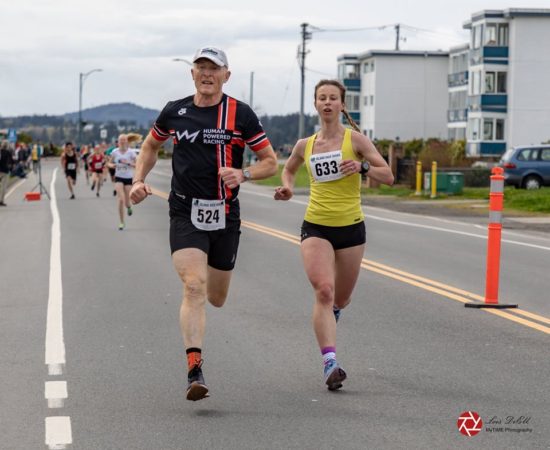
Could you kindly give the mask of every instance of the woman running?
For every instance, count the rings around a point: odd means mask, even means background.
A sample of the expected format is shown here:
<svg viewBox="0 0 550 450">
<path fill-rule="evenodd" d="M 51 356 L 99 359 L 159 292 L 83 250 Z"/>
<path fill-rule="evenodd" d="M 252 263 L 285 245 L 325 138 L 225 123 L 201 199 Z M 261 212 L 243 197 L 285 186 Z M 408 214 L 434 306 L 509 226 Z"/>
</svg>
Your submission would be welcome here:
<svg viewBox="0 0 550 450">
<path fill-rule="evenodd" d="M 298 140 L 282 172 L 282 186 L 276 188 L 274 198 L 278 200 L 288 200 L 292 198 L 296 172 L 305 161 L 310 180 L 310 197 L 301 231 L 301 250 L 305 271 L 316 295 L 313 310 L 313 327 L 324 362 L 324 379 L 329 391 L 340 389 L 347 375 L 336 359 L 336 326 L 341 310 L 349 304 L 358 277 L 366 240 L 364 218 L 361 206 L 360 188 L 362 175 L 367 175 L 384 184 L 393 185 L 394 178 L 388 165 L 368 138 L 362 134 L 347 112 L 344 103 L 346 88 L 337 80 L 321 80 L 315 87 L 315 106 L 320 118 L 321 128 L 317 133 L 308 138 Z M 343 126 L 340 120 L 341 112 L 355 131 Z"/>
<path fill-rule="evenodd" d="M 92 175 L 92 183 L 91 190 L 96 189 L 96 196 L 99 197 L 100 195 L 100 189 L 102 185 L 103 181 L 103 175 L 105 163 L 105 157 L 100 146 L 96 145 L 94 148 L 93 153 L 89 159 L 89 165 L 91 169 Z"/>
</svg>

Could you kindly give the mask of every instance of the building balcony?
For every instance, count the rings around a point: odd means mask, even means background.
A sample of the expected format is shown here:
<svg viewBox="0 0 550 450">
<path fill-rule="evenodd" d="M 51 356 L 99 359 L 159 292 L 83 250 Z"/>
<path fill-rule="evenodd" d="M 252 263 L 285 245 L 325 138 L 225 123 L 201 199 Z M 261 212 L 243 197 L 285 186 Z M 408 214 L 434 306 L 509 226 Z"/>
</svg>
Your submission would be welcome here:
<svg viewBox="0 0 550 450">
<path fill-rule="evenodd" d="M 481 95 L 477 95 L 469 96 L 467 101 L 468 103 L 468 111 L 478 111 L 501 112 L 507 112 L 507 94 L 483 94 Z"/>
<path fill-rule="evenodd" d="M 505 152 L 506 148 L 506 142 L 478 142 L 479 156 L 501 156 Z"/>
<path fill-rule="evenodd" d="M 468 141 L 466 145 L 466 155 L 470 157 L 476 156 L 489 157 L 498 157 L 502 155 L 506 150 L 506 142 L 491 142 L 487 141 L 477 142 L 472 142 Z"/>
<path fill-rule="evenodd" d="M 448 75 L 448 86 L 451 87 L 461 86 L 468 85 L 468 77 L 469 71 L 464 71 L 466 72 L 461 72 Z"/>
<path fill-rule="evenodd" d="M 360 92 L 361 90 L 361 82 L 360 78 L 345 78 L 344 80 L 343 78 L 343 83 L 346 88 L 346 90 L 356 92 Z"/>
<path fill-rule="evenodd" d="M 470 50 L 470 65 L 473 66 L 481 64 L 489 63 L 494 64 L 508 64 L 509 49 L 508 47 L 490 46 L 485 46 L 480 48 Z"/>
<path fill-rule="evenodd" d="M 358 124 L 360 123 L 360 119 L 361 115 L 360 112 L 348 111 L 350 112 L 348 112 L 351 118 Z"/>
<path fill-rule="evenodd" d="M 448 122 L 463 122 L 467 120 L 467 114 L 468 110 L 466 109 L 457 109 L 453 110 L 448 110 Z"/>
</svg>

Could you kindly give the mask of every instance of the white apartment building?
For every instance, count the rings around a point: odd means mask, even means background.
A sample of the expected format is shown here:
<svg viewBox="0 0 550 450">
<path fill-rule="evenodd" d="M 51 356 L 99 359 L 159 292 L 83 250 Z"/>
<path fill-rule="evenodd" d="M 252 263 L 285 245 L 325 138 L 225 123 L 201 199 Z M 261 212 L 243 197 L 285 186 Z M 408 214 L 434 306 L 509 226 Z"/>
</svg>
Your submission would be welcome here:
<svg viewBox="0 0 550 450">
<path fill-rule="evenodd" d="M 469 60 L 469 44 L 463 44 L 463 45 L 451 48 L 449 52 L 449 67 L 448 84 L 449 88 L 447 121 L 448 119 L 448 140 L 466 140 L 468 98 Z"/>
<path fill-rule="evenodd" d="M 550 9 L 511 9 L 502 10 L 486 10 L 473 14 L 470 20 L 464 23 L 464 28 L 471 31 L 469 49 L 467 127 L 466 132 L 468 156 L 500 156 L 508 147 L 527 144 L 537 144 L 550 140 Z M 457 128 L 450 119 L 453 108 L 449 105 L 449 137 L 451 128 Z M 449 72 L 449 99 L 451 95 L 450 79 L 455 73 Z"/>
<path fill-rule="evenodd" d="M 392 139 L 409 140 L 417 138 L 435 138 L 446 139 L 448 135 L 447 126 L 448 88 L 447 82 L 449 53 L 441 51 L 418 51 L 373 50 L 355 55 L 346 54 L 338 57 L 338 76 L 347 89 L 346 105 L 352 117 L 360 126 L 362 131 L 372 139 Z"/>
</svg>

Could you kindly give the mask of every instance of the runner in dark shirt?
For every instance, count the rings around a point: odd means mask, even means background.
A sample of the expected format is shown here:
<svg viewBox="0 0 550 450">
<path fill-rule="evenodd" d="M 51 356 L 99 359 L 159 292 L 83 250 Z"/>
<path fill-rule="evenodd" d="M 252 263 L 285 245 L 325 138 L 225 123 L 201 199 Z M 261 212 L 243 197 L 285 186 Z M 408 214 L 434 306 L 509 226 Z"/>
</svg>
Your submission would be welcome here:
<svg viewBox="0 0 550 450">
<path fill-rule="evenodd" d="M 61 156 L 61 164 L 64 170 L 67 181 L 67 184 L 71 195 L 70 199 L 75 199 L 74 190 L 74 184 L 76 183 L 77 173 L 79 168 L 78 157 L 71 142 L 67 142 L 64 147 L 63 152 Z"/>
<path fill-rule="evenodd" d="M 239 185 L 247 180 L 268 178 L 276 173 L 277 159 L 257 117 L 249 106 L 223 93 L 222 86 L 230 77 L 226 55 L 219 49 L 208 47 L 198 50 L 193 60 L 192 76 L 197 90 L 193 96 L 168 103 L 160 114 L 141 148 L 130 195 L 133 202 L 138 203 L 151 194 L 151 188 L 143 182 L 156 163 L 158 150 L 167 139 L 172 138 L 174 142 L 172 161 L 173 174 L 169 201 L 170 211 L 170 241 L 173 263 L 183 283 L 184 293 L 180 314 L 180 324 L 187 355 L 188 381 L 187 400 L 199 400 L 209 395 L 202 373 L 202 345 L 205 328 L 205 302 L 207 298 L 213 306 L 222 307 L 226 299 L 236 258 L 240 234 L 240 221 L 238 197 Z M 245 144 L 256 153 L 259 162 L 242 170 Z"/>
</svg>

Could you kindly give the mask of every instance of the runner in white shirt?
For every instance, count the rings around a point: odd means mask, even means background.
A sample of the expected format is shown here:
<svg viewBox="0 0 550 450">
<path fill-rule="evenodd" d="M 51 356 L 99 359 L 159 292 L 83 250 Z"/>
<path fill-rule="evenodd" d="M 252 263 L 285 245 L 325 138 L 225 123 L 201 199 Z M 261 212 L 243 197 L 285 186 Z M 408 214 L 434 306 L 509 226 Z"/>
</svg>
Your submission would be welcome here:
<svg viewBox="0 0 550 450">
<path fill-rule="evenodd" d="M 129 194 L 132 184 L 137 156 L 137 152 L 133 149 L 128 149 L 128 139 L 126 134 L 121 134 L 118 139 L 118 148 L 111 153 L 110 158 L 109 167 L 115 167 L 115 189 L 117 193 L 118 210 L 120 219 L 119 230 L 123 230 L 125 226 L 124 215 L 124 207 L 126 207 L 128 216 L 131 216 L 133 212 L 130 203 Z"/>
</svg>

